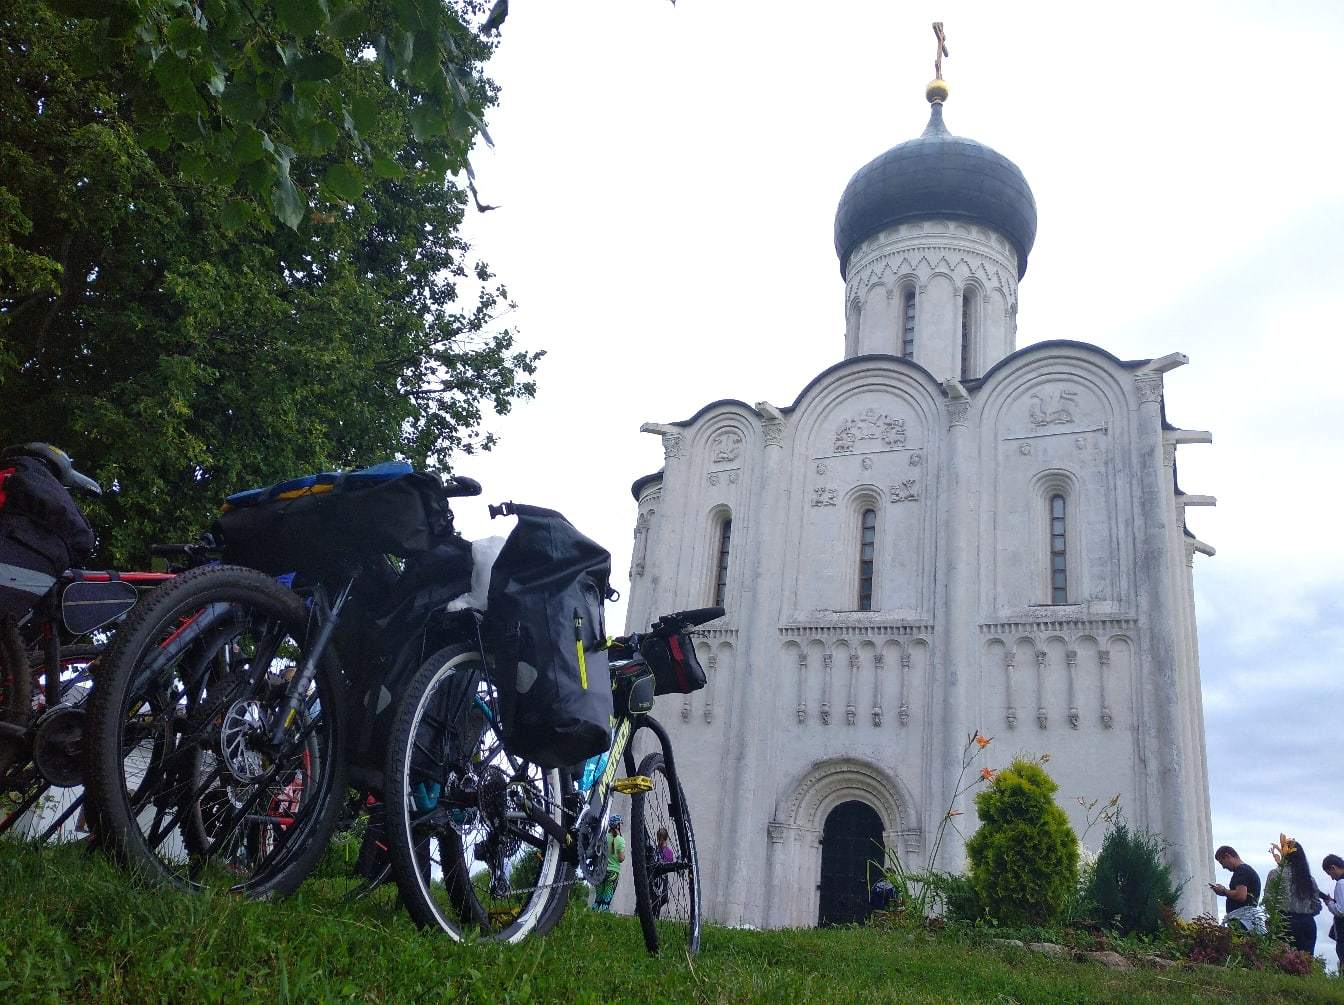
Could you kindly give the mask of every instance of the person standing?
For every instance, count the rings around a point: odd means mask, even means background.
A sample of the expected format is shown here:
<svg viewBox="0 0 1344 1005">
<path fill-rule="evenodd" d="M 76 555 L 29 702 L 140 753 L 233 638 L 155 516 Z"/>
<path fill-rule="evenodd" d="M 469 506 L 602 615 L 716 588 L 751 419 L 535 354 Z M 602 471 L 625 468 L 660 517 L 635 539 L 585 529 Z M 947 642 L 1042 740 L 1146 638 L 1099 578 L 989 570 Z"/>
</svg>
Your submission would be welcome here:
<svg viewBox="0 0 1344 1005">
<path fill-rule="evenodd" d="M 1216 883 L 1209 884 L 1210 889 L 1218 896 L 1226 898 L 1224 923 L 1230 927 L 1234 924 L 1246 931 L 1262 934 L 1266 932 L 1265 915 L 1258 902 L 1261 891 L 1261 884 L 1257 873 L 1229 846 L 1221 846 L 1215 853 L 1215 859 L 1221 867 L 1232 873 L 1227 885 Z"/>
<path fill-rule="evenodd" d="M 1339 972 L 1344 974 L 1344 858 L 1336 854 L 1330 854 L 1323 860 L 1323 870 L 1335 881 L 1333 894 L 1320 894 L 1333 918 L 1333 922 L 1331 930 L 1334 935 L 1336 952 L 1339 965 Z"/>
<path fill-rule="evenodd" d="M 593 906 L 596 911 L 609 912 L 611 903 L 620 878 L 620 868 L 626 857 L 626 841 L 621 835 L 622 817 L 618 814 L 613 814 L 610 818 L 607 839 L 607 867 L 603 882 L 597 889 Z"/>
<path fill-rule="evenodd" d="M 1266 880 L 1266 891 L 1285 917 L 1290 942 L 1300 951 L 1313 955 L 1317 936 L 1315 917 L 1321 910 L 1320 893 L 1312 876 L 1306 855 L 1302 847 L 1295 840 L 1281 836 L 1281 843 L 1270 847 L 1280 867 L 1271 871 Z"/>
</svg>

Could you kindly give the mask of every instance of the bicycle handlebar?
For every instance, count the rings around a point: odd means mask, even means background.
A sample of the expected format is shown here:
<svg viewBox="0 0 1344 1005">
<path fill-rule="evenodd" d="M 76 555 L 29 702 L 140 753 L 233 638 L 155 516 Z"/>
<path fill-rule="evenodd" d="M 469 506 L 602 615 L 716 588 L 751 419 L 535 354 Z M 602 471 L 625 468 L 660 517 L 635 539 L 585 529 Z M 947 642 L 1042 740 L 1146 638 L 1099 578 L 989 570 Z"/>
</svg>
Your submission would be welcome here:
<svg viewBox="0 0 1344 1005">
<path fill-rule="evenodd" d="M 725 615 L 725 609 L 721 606 L 717 606 L 690 610 L 664 615 L 652 626 L 652 631 L 657 632 L 663 629 L 670 629 L 674 631 L 689 627 L 694 627 L 720 618 Z"/>
<path fill-rule="evenodd" d="M 465 476 L 455 475 L 453 476 L 445 476 L 443 480 L 445 496 L 451 498 L 458 497 L 477 496 L 482 493 L 482 485 L 474 479 Z"/>
</svg>

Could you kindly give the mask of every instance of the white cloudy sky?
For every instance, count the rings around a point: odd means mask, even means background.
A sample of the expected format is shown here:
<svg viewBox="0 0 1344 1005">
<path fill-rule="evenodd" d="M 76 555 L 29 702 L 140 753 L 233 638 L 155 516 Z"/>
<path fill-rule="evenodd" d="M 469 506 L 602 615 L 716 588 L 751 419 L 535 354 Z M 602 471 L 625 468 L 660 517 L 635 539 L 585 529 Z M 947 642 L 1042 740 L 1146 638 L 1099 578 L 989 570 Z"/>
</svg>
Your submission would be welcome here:
<svg viewBox="0 0 1344 1005">
<path fill-rule="evenodd" d="M 1341 107 L 1344 102 L 1344 4 L 1335 2 L 1070 4 L 685 0 L 516 0 L 492 71 L 504 91 L 490 122 L 497 149 L 476 158 L 482 198 L 503 208 L 470 222 L 470 235 L 515 295 L 524 342 L 547 350 L 537 399 L 493 424 L 503 442 L 492 456 L 462 459 L 458 470 L 480 477 L 491 500 L 510 498 L 553 506 L 609 547 L 623 589 L 633 521 L 630 481 L 661 466 L 661 445 L 639 423 L 680 419 L 720 396 L 789 404 L 811 377 L 843 356 L 842 284 L 831 241 L 835 204 L 849 176 L 877 153 L 921 131 L 928 115 L 922 89 L 932 74 L 932 19 L 948 25 L 949 128 L 994 146 L 1021 166 L 1037 197 L 1040 232 L 1020 294 L 1019 345 L 1058 337 L 1094 342 L 1127 359 L 1185 351 L 1192 364 L 1168 375 L 1167 413 L 1173 424 L 1214 431 L 1215 445 L 1180 448 L 1180 482 L 1187 492 L 1217 495 L 1218 508 L 1191 511 L 1191 528 L 1219 554 L 1197 562 L 1197 583 L 1215 842 L 1235 844 L 1264 874 L 1270 838 L 1295 831 L 1316 864 L 1327 851 L 1344 852 L 1344 537 L 1337 525 L 1344 411 L 1344 205 Z M 482 506 L 459 506 L 468 535 L 489 533 Z"/>
</svg>

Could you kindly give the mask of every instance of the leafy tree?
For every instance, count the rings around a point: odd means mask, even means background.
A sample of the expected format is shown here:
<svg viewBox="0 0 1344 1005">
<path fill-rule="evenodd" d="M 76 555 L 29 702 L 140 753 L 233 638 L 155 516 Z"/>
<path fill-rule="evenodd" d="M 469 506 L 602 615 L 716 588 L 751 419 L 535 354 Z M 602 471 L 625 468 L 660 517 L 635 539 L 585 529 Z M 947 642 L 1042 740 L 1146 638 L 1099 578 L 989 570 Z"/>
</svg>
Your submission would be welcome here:
<svg viewBox="0 0 1344 1005">
<path fill-rule="evenodd" d="M 232 210 L 235 214 L 267 206 L 290 228 L 297 228 L 308 209 L 314 181 L 327 199 L 353 203 L 376 178 L 401 177 L 409 165 L 398 155 L 407 137 L 440 144 L 419 168 L 439 173 L 461 164 L 476 134 L 490 141 L 482 117 L 490 90 L 479 71 L 485 41 L 507 13 L 507 0 L 500 0 L 477 29 L 485 8 L 477 0 L 54 0 L 48 5 L 83 22 L 85 47 L 72 53 L 79 62 L 94 66 L 110 51 L 118 51 L 148 71 L 129 98 L 136 104 L 136 136 L 145 147 L 164 152 L 186 177 L 230 188 L 246 200 Z M 326 156 L 322 172 L 295 171 L 300 162 Z"/>
<path fill-rule="evenodd" d="M 1009 925 L 1048 925 L 1058 918 L 1078 884 L 1078 840 L 1062 809 L 1052 799 L 1057 786 L 1038 761 L 1018 758 L 1007 768 L 994 775 L 988 787 L 976 795 L 975 801 L 981 824 L 965 846 L 971 865 L 970 876 L 982 908 L 996 922 Z"/>
<path fill-rule="evenodd" d="M 1117 821 L 1107 833 L 1087 886 L 1087 898 L 1094 905 L 1099 923 L 1122 934 L 1140 933 L 1151 934 L 1162 928 L 1163 908 L 1171 909 L 1175 905 L 1179 890 L 1172 877 L 1171 866 L 1164 861 L 1161 842 L 1154 836 L 1130 830 L 1123 821 Z"/>
<path fill-rule="evenodd" d="M 492 445 L 478 429 L 485 411 L 507 412 L 514 400 L 531 395 L 537 354 L 515 350 L 513 333 L 496 320 L 510 307 L 507 293 L 457 234 L 468 196 L 443 175 L 464 165 L 466 148 L 459 138 L 402 132 L 417 99 L 406 89 L 389 87 L 374 61 L 351 60 L 340 78 L 350 100 L 362 103 L 359 134 L 394 152 L 391 167 L 349 202 L 323 184 L 333 168 L 354 156 L 355 140 L 347 134 L 290 165 L 296 185 L 317 195 L 313 211 L 292 231 L 245 201 L 224 180 L 179 173 L 174 157 L 143 147 L 140 137 L 162 121 L 145 95 L 152 78 L 132 48 L 111 45 L 103 22 L 67 18 L 39 0 L 14 0 L 0 15 L 0 383 L 8 406 L 0 414 L 0 442 L 44 438 L 63 445 L 104 483 L 120 487 L 91 514 L 104 535 L 102 561 L 142 561 L 147 542 L 190 534 L 204 526 L 224 493 L 302 472 L 399 456 L 446 467 L 450 452 Z M 493 101 L 493 88 L 477 71 L 490 50 L 483 44 L 469 51 L 480 101 Z"/>
</svg>

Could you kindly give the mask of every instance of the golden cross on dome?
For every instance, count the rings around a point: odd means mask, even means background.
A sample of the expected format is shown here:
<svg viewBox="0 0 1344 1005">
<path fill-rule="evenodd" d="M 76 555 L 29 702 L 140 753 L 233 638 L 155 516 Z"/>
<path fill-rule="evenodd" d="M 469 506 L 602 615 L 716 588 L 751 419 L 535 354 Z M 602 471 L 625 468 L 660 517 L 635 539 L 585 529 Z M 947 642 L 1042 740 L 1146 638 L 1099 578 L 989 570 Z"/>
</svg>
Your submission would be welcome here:
<svg viewBox="0 0 1344 1005">
<path fill-rule="evenodd" d="M 942 58 L 949 55 L 945 40 L 944 26 L 942 22 L 934 22 L 932 25 L 937 42 L 937 47 L 935 61 L 935 79 L 942 80 L 941 66 Z"/>
</svg>

